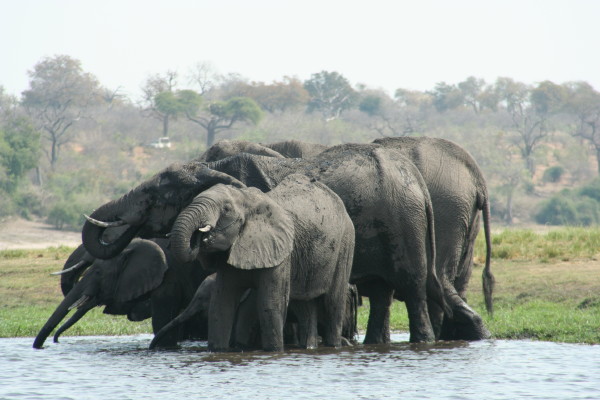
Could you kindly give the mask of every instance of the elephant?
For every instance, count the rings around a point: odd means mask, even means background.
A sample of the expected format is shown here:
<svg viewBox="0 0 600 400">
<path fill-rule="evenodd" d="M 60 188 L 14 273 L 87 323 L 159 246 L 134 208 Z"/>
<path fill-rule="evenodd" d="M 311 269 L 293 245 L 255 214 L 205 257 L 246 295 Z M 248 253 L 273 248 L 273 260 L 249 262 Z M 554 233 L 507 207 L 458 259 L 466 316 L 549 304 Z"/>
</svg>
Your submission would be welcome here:
<svg viewBox="0 0 600 400">
<path fill-rule="evenodd" d="M 237 309 L 230 344 L 231 348 L 243 350 L 252 350 L 261 348 L 260 337 L 260 329 L 256 312 L 256 290 L 249 289 L 243 294 Z M 163 336 L 191 318 L 198 315 L 207 320 L 211 298 L 216 286 L 216 272 L 204 280 L 198 288 L 193 298 L 185 309 L 158 332 L 154 336 L 149 348 L 154 349 Z M 346 295 L 346 302 L 342 327 L 342 339 L 343 345 L 349 346 L 356 343 L 357 329 L 357 316 L 360 300 L 356 286 L 348 284 Z M 289 307 L 284 330 L 284 345 L 299 345 L 300 340 L 297 336 L 297 318 L 289 312 Z M 317 331 L 322 334 L 324 328 L 322 320 L 318 325 Z"/>
<path fill-rule="evenodd" d="M 466 304 L 466 292 L 471 274 L 474 244 L 479 230 L 479 211 L 482 211 L 487 252 L 482 278 L 486 308 L 489 314 L 493 313 L 492 291 L 495 282 L 490 266 L 491 254 L 489 201 L 486 182 L 478 165 L 468 152 L 458 145 L 445 139 L 425 137 L 395 137 L 375 139 L 373 143 L 398 150 L 415 164 L 424 179 L 432 201 L 436 231 L 436 249 L 437 273 L 444 285 L 450 305 L 453 309 L 453 318 L 445 317 L 443 327 L 437 327 L 440 339 L 449 340 L 455 339 L 472 340 L 487 338 L 490 334 L 483 324 L 481 317 Z M 258 144 L 244 141 L 237 141 L 224 144 L 218 143 L 206 152 L 208 161 L 214 161 L 233 155 L 235 151 L 267 155 Z M 322 145 L 292 141 L 266 145 L 287 157 L 314 157 L 324 151 L 327 147 Z"/>
<path fill-rule="evenodd" d="M 327 346 L 340 347 L 347 287 L 350 276 L 354 251 L 354 227 L 339 197 L 326 186 L 301 174 L 290 174 L 267 194 L 252 186 L 242 189 L 227 185 L 217 185 L 198 195 L 179 215 L 173 225 L 170 237 L 171 247 L 176 257 L 186 263 L 198 259 L 203 266 L 217 272 L 215 287 L 209 310 L 208 345 L 210 350 L 221 351 L 230 349 L 230 339 L 240 298 L 246 289 L 255 289 L 257 317 L 260 323 L 261 346 L 264 351 L 282 351 L 284 346 L 283 332 L 288 306 L 292 301 L 297 318 L 300 344 L 303 348 L 312 348 L 317 346 L 317 310 L 324 312 L 323 343 Z"/>
<path fill-rule="evenodd" d="M 221 140 L 205 151 L 196 161 L 206 162 L 217 161 L 230 156 L 238 154 L 243 152 L 258 155 L 280 158 L 297 158 L 312 159 L 328 148 L 324 145 L 293 140 L 289 140 L 267 144 L 261 144 L 247 141 L 237 140 Z"/>
<path fill-rule="evenodd" d="M 168 240 L 160 239 L 153 241 L 135 238 L 120 255 L 108 260 L 99 260 L 90 255 L 81 244 L 69 257 L 61 273 L 61 288 L 65 297 L 40 331 L 34 341 L 33 348 L 41 348 L 49 335 L 68 313 L 72 309 L 77 309 L 73 316 L 57 330 L 53 338 L 56 343 L 60 335 L 77 322 L 94 307 L 104 305 L 104 313 L 114 315 L 126 315 L 130 321 L 140 321 L 152 317 L 153 331 L 157 332 L 173 318 L 186 306 L 200 283 L 208 274 L 194 263 L 186 264 L 177 262 L 167 249 Z M 163 346 L 173 346 L 176 341 L 191 338 L 207 338 L 207 324 L 199 319 L 195 319 L 178 330 L 166 335 L 158 345 Z"/>
<path fill-rule="evenodd" d="M 285 156 L 274 150 L 266 146 L 256 143 L 244 141 L 238 141 L 222 140 L 208 148 L 201 156 L 196 159 L 198 161 L 211 161 L 218 160 L 243 152 L 247 152 L 252 154 L 261 155 L 278 158 L 284 158 Z"/>
<path fill-rule="evenodd" d="M 356 243 L 351 279 L 370 299 L 370 310 L 365 343 L 389 343 L 389 309 L 393 296 L 405 302 L 409 317 L 410 342 L 434 341 L 435 337 L 427 305 L 433 302 L 450 314 L 445 303 L 444 292 L 435 270 L 435 235 L 432 205 L 425 182 L 415 165 L 397 150 L 373 144 L 365 145 L 344 144 L 330 148 L 312 160 L 265 157 L 242 153 L 218 161 L 205 163 L 194 161 L 183 164 L 172 164 L 118 199 L 110 201 L 99 207 L 89 216 L 82 229 L 82 240 L 88 252 L 99 258 L 111 257 L 119 253 L 134 236 L 149 237 L 168 234 L 179 212 L 189 204 L 195 196 L 219 182 L 239 187 L 252 186 L 266 193 L 289 175 L 297 172 L 319 181 L 327 186 L 341 198 L 355 227 Z M 126 232 L 113 241 L 102 240 L 103 231 L 112 226 L 125 226 Z"/>
<path fill-rule="evenodd" d="M 327 149 L 327 145 L 299 141 L 297 140 L 287 140 L 263 145 L 273 150 L 287 158 L 295 158 L 314 159 L 319 154 Z"/>
<path fill-rule="evenodd" d="M 400 151 L 416 165 L 426 182 L 433 206 L 436 231 L 437 271 L 447 294 L 447 300 L 453 311 L 453 318 L 445 318 L 440 338 L 446 340 L 458 339 L 465 340 L 475 340 L 488 338 L 490 334 L 479 315 L 466 304 L 466 293 L 473 266 L 473 252 L 476 238 L 479 231 L 479 211 L 482 211 L 486 248 L 486 256 L 482 279 L 486 310 L 491 314 L 493 310 L 492 293 L 495 280 L 491 270 L 490 206 L 486 182 L 478 165 L 468 152 L 458 145 L 445 139 L 425 137 L 389 137 L 376 139 L 374 143 Z"/>
</svg>

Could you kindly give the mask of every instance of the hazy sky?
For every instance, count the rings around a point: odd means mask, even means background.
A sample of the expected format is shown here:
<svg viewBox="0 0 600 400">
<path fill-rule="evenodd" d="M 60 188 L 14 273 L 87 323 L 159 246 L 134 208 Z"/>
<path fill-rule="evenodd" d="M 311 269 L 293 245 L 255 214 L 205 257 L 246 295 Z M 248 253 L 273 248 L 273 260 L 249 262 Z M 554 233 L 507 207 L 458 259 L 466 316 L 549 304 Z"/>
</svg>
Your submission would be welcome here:
<svg viewBox="0 0 600 400">
<path fill-rule="evenodd" d="M 457 83 L 472 75 L 492 83 L 500 75 L 528 83 L 550 80 L 556 83 L 583 79 L 600 91 L 600 0 L 501 0 L 496 1 L 476 0 L 372 0 L 364 1 L 342 0 L 197 0 L 140 1 L 136 0 L 0 0 L 0 84 L 10 93 L 18 95 L 28 87 L 28 71 L 45 56 L 66 54 L 81 61 L 84 71 L 92 73 L 108 88 L 122 87 L 124 92 L 135 99 L 143 82 L 151 74 L 174 70 L 185 76 L 193 65 L 200 62 L 210 62 L 222 74 L 237 73 L 250 80 L 269 82 L 293 75 L 303 80 L 323 70 L 340 72 L 354 85 L 361 83 L 393 93 L 396 88 L 431 90 L 437 82 Z"/>
</svg>

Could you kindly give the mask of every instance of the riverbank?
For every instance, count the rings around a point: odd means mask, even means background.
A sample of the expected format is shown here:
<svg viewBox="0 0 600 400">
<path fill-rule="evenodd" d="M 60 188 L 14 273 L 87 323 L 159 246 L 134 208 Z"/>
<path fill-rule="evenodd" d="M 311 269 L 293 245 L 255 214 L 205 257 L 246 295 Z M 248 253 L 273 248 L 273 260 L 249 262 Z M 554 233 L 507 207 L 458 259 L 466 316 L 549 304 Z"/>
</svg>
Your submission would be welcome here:
<svg viewBox="0 0 600 400">
<path fill-rule="evenodd" d="M 481 287 L 482 262 L 485 257 L 482 234 L 478 239 L 475 255 L 476 266 L 473 271 L 467 301 L 482 317 L 495 338 L 518 339 L 525 338 L 564 342 L 600 343 L 600 229 L 558 228 L 545 232 L 515 229 L 505 230 L 493 235 L 494 247 L 492 269 L 496 278 L 496 288 L 494 294 L 495 310 L 493 318 L 485 312 Z M 62 298 L 58 277 L 49 275 L 50 272 L 62 269 L 64 261 L 75 247 L 61 246 L 42 249 L 16 249 L 0 251 L 0 337 L 35 336 Z M 152 332 L 150 322 L 132 323 L 125 318 L 103 315 L 100 309 L 96 309 L 68 331 L 65 335 L 122 335 Z M 408 330 L 408 321 L 403 303 L 395 302 L 391 322 L 392 330 Z M 368 316 L 368 306 L 360 308 L 359 327 L 364 330 Z"/>
</svg>

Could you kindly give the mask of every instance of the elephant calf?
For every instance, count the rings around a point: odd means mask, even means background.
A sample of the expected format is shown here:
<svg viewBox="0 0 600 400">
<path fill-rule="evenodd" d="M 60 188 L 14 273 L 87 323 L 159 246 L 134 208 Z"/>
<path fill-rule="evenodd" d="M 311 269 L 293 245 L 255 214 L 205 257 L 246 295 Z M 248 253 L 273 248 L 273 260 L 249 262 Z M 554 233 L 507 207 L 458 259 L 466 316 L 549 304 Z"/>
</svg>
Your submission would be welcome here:
<svg viewBox="0 0 600 400">
<path fill-rule="evenodd" d="M 178 263 L 167 250 L 168 241 L 158 239 L 154 241 L 136 238 L 119 256 L 106 260 L 97 260 L 84 250 L 84 246 L 80 246 L 68 257 L 61 275 L 61 288 L 65 297 L 41 329 L 34 341 L 33 348 L 41 348 L 49 335 L 73 308 L 77 309 L 73 316 L 56 331 L 54 338 L 55 343 L 62 333 L 76 323 L 89 311 L 97 306 L 105 306 L 104 313 L 114 315 L 126 315 L 130 321 L 139 321 L 152 317 L 153 331 L 157 332 L 188 304 L 196 289 L 208 274 L 195 263 Z M 165 346 L 174 346 L 177 340 L 189 338 L 206 338 L 206 322 L 196 318 L 180 330 L 164 336 L 158 345 Z"/>
<path fill-rule="evenodd" d="M 243 350 L 250 350 L 260 348 L 260 328 L 258 324 L 256 313 L 256 291 L 249 289 L 243 296 L 237 310 L 231 340 L 231 347 Z M 186 308 L 180 314 L 161 329 L 155 336 L 150 344 L 149 348 L 154 349 L 164 336 L 169 332 L 192 318 L 197 317 L 207 320 L 212 296 L 214 292 L 216 280 L 216 274 L 212 274 L 204 280 L 198 288 L 194 296 Z M 342 328 L 342 340 L 345 345 L 352 345 L 356 343 L 357 327 L 357 315 L 360 299 L 356 285 L 348 284 L 344 317 Z M 299 345 L 297 334 L 297 319 L 293 312 L 291 316 L 288 312 L 284 330 L 284 345 Z M 322 325 L 328 321 L 319 321 L 318 331 L 321 335 L 323 331 Z"/>
<path fill-rule="evenodd" d="M 208 344 L 210 350 L 226 350 L 230 348 L 230 339 L 237 307 L 245 290 L 251 288 L 256 290 L 256 309 L 260 325 L 262 349 L 268 351 L 283 351 L 283 329 L 289 302 L 293 301 L 298 323 L 300 346 L 313 348 L 317 343 L 317 313 L 322 310 L 324 323 L 323 343 L 328 346 L 341 347 L 341 332 L 354 248 L 354 227 L 340 198 L 327 187 L 302 175 L 292 174 L 271 191 L 266 194 L 255 188 L 239 188 L 228 185 L 216 185 L 197 196 L 177 217 L 171 232 L 171 249 L 182 262 L 198 258 L 204 266 L 217 272 L 215 287 L 209 313 Z"/>
</svg>

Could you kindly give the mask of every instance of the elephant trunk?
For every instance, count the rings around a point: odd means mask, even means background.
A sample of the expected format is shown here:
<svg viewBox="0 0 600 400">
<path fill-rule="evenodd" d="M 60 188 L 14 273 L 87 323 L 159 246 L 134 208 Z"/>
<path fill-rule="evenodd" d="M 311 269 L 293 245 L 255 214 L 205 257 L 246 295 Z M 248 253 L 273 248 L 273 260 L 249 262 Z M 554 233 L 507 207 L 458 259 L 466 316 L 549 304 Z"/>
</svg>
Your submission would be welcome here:
<svg viewBox="0 0 600 400">
<path fill-rule="evenodd" d="M 132 211 L 130 207 L 133 205 L 132 197 L 135 192 L 131 192 L 122 198 L 105 204 L 93 212 L 84 224 L 82 231 L 82 242 L 88 252 L 93 256 L 100 259 L 108 259 L 116 256 L 130 243 L 142 226 L 140 221 L 125 221 L 120 217 Z M 105 231 L 112 226 L 118 225 L 129 226 L 112 241 L 107 241 Z"/>
<path fill-rule="evenodd" d="M 56 344 L 58 341 L 58 339 L 61 334 L 72 326 L 76 323 L 89 311 L 97 305 L 92 302 L 88 301 L 83 307 L 77 309 L 74 315 L 58 329 L 55 333 L 53 340 Z"/>
<path fill-rule="evenodd" d="M 198 196 L 189 206 L 180 213 L 173 225 L 170 237 L 171 249 L 177 259 L 181 262 L 191 262 L 197 258 L 200 250 L 202 232 L 198 229 L 210 229 L 206 226 L 214 227 L 219 217 L 219 210 L 214 202 L 209 198 Z"/>
<path fill-rule="evenodd" d="M 82 296 L 82 289 L 75 286 L 67 295 L 55 310 L 39 332 L 34 341 L 33 348 L 40 349 L 49 335 L 54 329 L 64 318 L 68 314 L 70 306 Z"/>
</svg>

